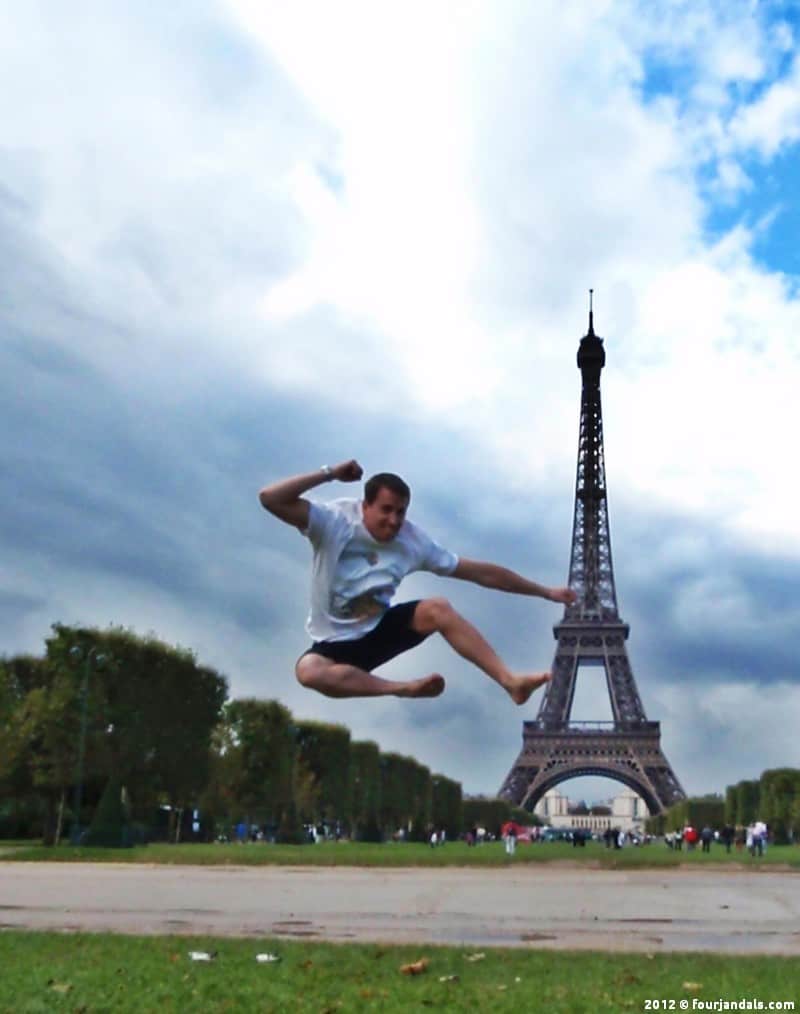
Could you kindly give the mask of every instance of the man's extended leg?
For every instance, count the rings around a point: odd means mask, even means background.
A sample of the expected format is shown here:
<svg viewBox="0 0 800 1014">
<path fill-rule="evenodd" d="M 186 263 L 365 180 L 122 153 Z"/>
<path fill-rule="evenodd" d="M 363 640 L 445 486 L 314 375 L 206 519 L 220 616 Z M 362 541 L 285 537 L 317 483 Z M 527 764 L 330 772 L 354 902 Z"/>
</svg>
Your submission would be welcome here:
<svg viewBox="0 0 800 1014">
<path fill-rule="evenodd" d="M 473 663 L 505 689 L 517 705 L 524 704 L 535 690 L 550 680 L 549 672 L 529 675 L 514 675 L 477 629 L 455 610 L 445 598 L 430 598 L 418 603 L 412 622 L 413 629 L 423 634 L 439 632 L 460 655 Z"/>
<path fill-rule="evenodd" d="M 335 698 L 368 697 L 390 695 L 400 697 L 435 697 L 440 695 L 446 686 L 442 675 L 434 674 L 413 681 L 392 681 L 374 675 L 352 665 L 335 662 L 328 658 L 311 652 L 304 655 L 299 659 L 295 670 L 298 681 L 304 686 L 314 689 L 327 696 Z"/>
</svg>

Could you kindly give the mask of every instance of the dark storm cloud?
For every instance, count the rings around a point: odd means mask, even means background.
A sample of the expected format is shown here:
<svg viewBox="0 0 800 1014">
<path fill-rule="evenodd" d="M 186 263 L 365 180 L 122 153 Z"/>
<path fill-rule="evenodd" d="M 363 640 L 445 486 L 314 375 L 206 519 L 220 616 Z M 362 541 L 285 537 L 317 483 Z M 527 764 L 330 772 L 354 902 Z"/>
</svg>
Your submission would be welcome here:
<svg viewBox="0 0 800 1014">
<path fill-rule="evenodd" d="M 28 613 L 45 605 L 47 600 L 44 594 L 37 597 L 11 592 L 2 591 L 0 595 L 0 630 L 8 631 L 14 628 Z M 3 646 L 0 645 L 0 656 L 4 653 Z"/>
<path fill-rule="evenodd" d="M 71 368 L 60 376 L 56 364 L 65 359 L 57 350 L 46 371 L 54 378 L 42 396 L 24 360 L 7 347 L 2 351 L 6 376 L 15 376 L 24 395 L 19 400 L 10 389 L 4 392 L 0 421 L 6 431 L 25 435 L 15 449 L 6 444 L 2 465 L 10 493 L 0 507 L 0 532 L 17 553 L 45 554 L 55 567 L 86 568 L 150 584 L 168 592 L 188 606 L 199 600 L 235 613 L 238 622 L 257 627 L 265 618 L 234 580 L 221 586 L 209 570 L 209 561 L 223 561 L 230 550 L 230 541 L 256 536 L 257 488 L 246 461 L 264 428 L 278 434 L 286 421 L 288 406 L 275 399 L 255 410 L 237 414 L 234 392 L 217 390 L 217 402 L 181 407 L 147 405 L 147 427 L 135 420 L 130 391 L 105 381 L 101 386 L 89 372 Z M 214 444 L 225 438 L 224 459 Z"/>
<path fill-rule="evenodd" d="M 691 517 L 642 510 L 635 515 L 628 510 L 621 516 L 614 535 L 616 578 L 621 615 L 633 623 L 632 636 L 651 666 L 677 684 L 737 679 L 769 684 L 798 671 L 792 633 L 797 623 L 797 571 L 792 561 L 735 544 L 729 533 Z M 671 537 L 680 537 L 699 547 L 696 555 L 675 559 L 659 554 L 659 547 Z"/>
</svg>

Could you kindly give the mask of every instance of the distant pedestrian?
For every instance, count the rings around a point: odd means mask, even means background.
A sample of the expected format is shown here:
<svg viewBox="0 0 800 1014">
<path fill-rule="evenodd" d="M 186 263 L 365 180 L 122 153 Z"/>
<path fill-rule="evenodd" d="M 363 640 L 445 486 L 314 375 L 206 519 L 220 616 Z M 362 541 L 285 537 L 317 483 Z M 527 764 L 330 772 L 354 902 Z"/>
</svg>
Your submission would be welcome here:
<svg viewBox="0 0 800 1014">
<path fill-rule="evenodd" d="M 766 850 L 767 845 L 768 831 L 767 825 L 762 821 L 756 821 L 754 826 L 756 838 L 756 845 L 759 856 L 763 855 Z"/>
</svg>

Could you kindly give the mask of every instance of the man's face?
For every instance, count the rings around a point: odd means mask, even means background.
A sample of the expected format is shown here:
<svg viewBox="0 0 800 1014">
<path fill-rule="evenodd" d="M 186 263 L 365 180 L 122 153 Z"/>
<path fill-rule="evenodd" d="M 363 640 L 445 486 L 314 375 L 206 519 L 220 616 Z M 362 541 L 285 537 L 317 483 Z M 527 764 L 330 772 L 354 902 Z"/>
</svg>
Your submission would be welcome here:
<svg viewBox="0 0 800 1014">
<path fill-rule="evenodd" d="M 362 517 L 364 525 L 369 533 L 375 540 L 383 542 L 391 541 L 398 533 L 404 522 L 409 500 L 382 486 L 374 501 L 369 505 L 365 500 L 362 504 Z"/>
</svg>

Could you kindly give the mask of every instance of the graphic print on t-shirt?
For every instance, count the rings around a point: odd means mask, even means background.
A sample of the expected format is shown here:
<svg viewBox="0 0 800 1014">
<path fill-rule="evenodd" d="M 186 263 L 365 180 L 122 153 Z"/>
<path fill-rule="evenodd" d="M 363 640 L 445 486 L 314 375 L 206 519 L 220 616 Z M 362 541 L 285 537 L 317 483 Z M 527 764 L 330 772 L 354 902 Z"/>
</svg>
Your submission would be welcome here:
<svg viewBox="0 0 800 1014">
<path fill-rule="evenodd" d="M 364 619 L 381 614 L 388 608 L 388 602 L 382 601 L 379 595 L 382 590 L 376 590 L 376 592 L 367 592 L 350 599 L 345 599 L 340 596 L 332 595 L 330 615 L 338 619 Z"/>
<path fill-rule="evenodd" d="M 338 619 L 359 620 L 381 615 L 388 609 L 395 591 L 405 572 L 403 561 L 404 553 L 400 545 L 376 546 L 373 540 L 362 526 L 358 526 L 354 535 L 345 546 L 336 564 L 330 599 L 330 615 Z"/>
</svg>

